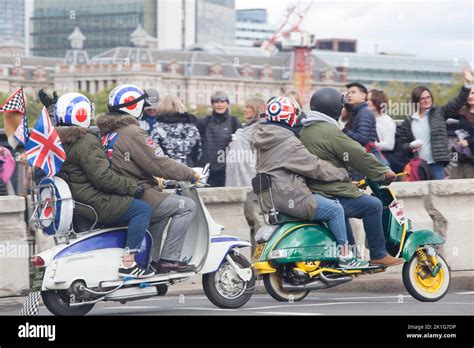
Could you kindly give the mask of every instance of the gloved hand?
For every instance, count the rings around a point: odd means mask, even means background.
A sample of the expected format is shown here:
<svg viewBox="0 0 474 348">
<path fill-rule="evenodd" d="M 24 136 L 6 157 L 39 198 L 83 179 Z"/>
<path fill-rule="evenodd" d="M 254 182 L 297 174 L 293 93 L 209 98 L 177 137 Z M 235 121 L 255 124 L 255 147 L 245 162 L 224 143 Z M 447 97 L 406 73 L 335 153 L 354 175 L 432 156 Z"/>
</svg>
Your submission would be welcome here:
<svg viewBox="0 0 474 348">
<path fill-rule="evenodd" d="M 160 190 L 164 190 L 165 188 L 164 183 L 165 179 L 160 177 L 154 177 L 154 178 L 158 185 L 158 187 Z"/>
<path fill-rule="evenodd" d="M 196 173 L 195 176 L 196 180 L 194 184 L 196 187 L 200 188 L 205 187 L 210 185 L 207 184 L 207 180 L 209 176 L 210 172 L 208 171 L 206 175 L 202 176 L 200 175 L 202 174 Z"/>
<path fill-rule="evenodd" d="M 48 108 L 52 105 L 56 104 L 57 100 L 58 100 L 58 96 L 56 91 L 53 91 L 53 96 L 51 97 L 43 88 L 39 90 L 38 95 L 39 98 L 42 104 L 47 108 Z"/>
<path fill-rule="evenodd" d="M 134 195 L 134 198 L 139 199 L 142 197 L 145 191 L 145 188 L 143 186 L 139 185 L 138 185 Z"/>
</svg>

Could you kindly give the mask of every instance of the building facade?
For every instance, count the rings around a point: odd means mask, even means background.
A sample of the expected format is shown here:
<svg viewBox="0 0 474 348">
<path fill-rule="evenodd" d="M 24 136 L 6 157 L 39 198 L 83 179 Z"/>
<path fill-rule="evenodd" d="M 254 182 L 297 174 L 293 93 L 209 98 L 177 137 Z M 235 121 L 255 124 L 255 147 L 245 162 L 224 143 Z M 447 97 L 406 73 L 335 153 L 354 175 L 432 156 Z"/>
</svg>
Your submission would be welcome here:
<svg viewBox="0 0 474 348">
<path fill-rule="evenodd" d="M 130 46 L 130 34 L 140 23 L 150 35 L 156 36 L 156 0 L 103 0 L 99 1 L 93 0 L 35 0 L 33 15 L 31 19 L 31 38 L 32 44 L 31 51 L 34 56 L 63 57 L 69 48 L 68 35 L 73 31 L 75 27 L 79 27 L 86 37 L 85 48 L 91 56 L 112 48 L 120 46 Z"/>
<path fill-rule="evenodd" d="M 169 94 L 178 96 L 192 108 L 210 105 L 210 96 L 217 90 L 225 90 L 229 95 L 231 103 L 242 105 L 247 98 L 257 96 L 264 98 L 285 93 L 294 88 L 293 51 L 283 51 L 267 57 L 260 48 L 216 45 L 195 45 L 183 50 L 158 50 L 156 39 L 147 33 L 140 25 L 128 35 L 133 47 L 117 47 L 91 57 L 84 48 L 88 38 L 78 27 L 68 34 L 69 48 L 63 58 L 48 58 L 25 56 L 21 53 L 21 45 L 0 44 L 0 92 L 11 93 L 20 86 L 24 86 L 28 94 L 35 94 L 40 87 L 54 88 L 59 93 L 82 91 L 93 93 L 111 89 L 115 85 L 130 83 L 146 88 L 157 88 L 162 96 Z M 393 81 L 422 84 L 437 83 L 448 86 L 454 82 L 454 75 L 461 72 L 460 66 L 468 64 L 465 60 L 459 60 L 459 66 L 453 66 L 451 61 L 391 55 L 376 55 L 318 50 L 313 50 L 310 54 L 312 69 L 311 91 L 327 85 L 344 90 L 346 82 L 359 81 L 368 85 L 375 83 L 382 84 Z"/>
<path fill-rule="evenodd" d="M 80 0 L 35 0 L 33 15 L 30 20 L 32 45 L 31 50 L 33 56 L 63 57 L 69 47 L 67 37 L 75 27 L 79 27 L 87 38 L 84 46 L 90 57 L 116 47 L 132 47 L 129 36 L 132 31 L 140 24 L 148 34 L 158 39 L 158 48 L 163 49 L 182 49 L 191 45 L 215 42 L 226 45 L 233 45 L 235 38 L 235 0 Z"/>
<path fill-rule="evenodd" d="M 13 41 L 20 42 L 18 43 L 26 44 L 25 39 L 25 16 L 26 18 L 25 9 L 25 0 L 0 0 L 0 42 Z"/>
<path fill-rule="evenodd" d="M 275 29 L 267 24 L 267 13 L 266 9 L 245 9 L 243 10 L 237 10 L 236 13 L 237 22 L 236 20 L 235 43 L 236 46 L 253 47 L 259 47 L 264 41 L 269 39 L 273 36 Z"/>
<path fill-rule="evenodd" d="M 316 42 L 316 49 L 333 51 L 340 52 L 357 52 L 357 40 L 351 39 L 317 39 Z"/>
</svg>

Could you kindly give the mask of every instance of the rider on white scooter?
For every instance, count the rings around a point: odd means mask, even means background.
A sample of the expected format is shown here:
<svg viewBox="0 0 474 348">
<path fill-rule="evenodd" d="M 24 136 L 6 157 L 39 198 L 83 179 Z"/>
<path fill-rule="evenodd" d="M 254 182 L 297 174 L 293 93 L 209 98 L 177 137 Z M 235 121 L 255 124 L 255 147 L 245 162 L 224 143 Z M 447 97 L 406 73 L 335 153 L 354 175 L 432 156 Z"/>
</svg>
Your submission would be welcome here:
<svg viewBox="0 0 474 348">
<path fill-rule="evenodd" d="M 68 93 L 55 100 L 49 97 L 45 98 L 45 93 L 42 89 L 39 94 L 43 104 L 50 109 L 54 102 L 54 116 L 57 130 L 67 157 L 60 171 L 57 175 L 66 181 L 76 202 L 92 207 L 94 209 L 87 208 L 80 204 L 76 205 L 75 214 L 89 221 L 95 221 L 101 224 L 119 224 L 126 223 L 128 227 L 125 253 L 122 264 L 119 269 L 119 275 L 123 277 L 146 278 L 153 276 L 155 272 L 140 268 L 134 258 L 143 239 L 150 220 L 151 212 L 150 204 L 138 199 L 144 194 L 144 188 L 133 180 L 117 174 L 109 168 L 109 162 L 100 141 L 94 133 L 88 130 L 91 122 L 92 106 L 87 97 L 78 93 Z"/>
<path fill-rule="evenodd" d="M 199 187 L 201 176 L 192 169 L 164 155 L 162 148 L 152 140 L 144 129 L 139 126 L 138 119 L 142 116 L 146 103 L 147 94 L 137 86 L 131 85 L 120 85 L 110 92 L 108 100 L 108 108 L 109 112 L 97 118 L 96 123 L 99 128 L 103 144 L 107 151 L 111 164 L 112 170 L 137 181 L 146 188 L 142 199 L 152 206 L 152 212 L 150 232 L 154 239 L 151 266 L 158 273 L 166 273 L 171 271 L 186 272 L 195 270 L 194 265 L 189 265 L 181 256 L 187 230 L 196 212 L 196 206 L 193 200 L 185 196 L 173 195 L 162 192 L 156 177 L 194 183 Z M 164 228 L 171 217 L 167 235 L 160 258 L 161 239 Z"/>
</svg>

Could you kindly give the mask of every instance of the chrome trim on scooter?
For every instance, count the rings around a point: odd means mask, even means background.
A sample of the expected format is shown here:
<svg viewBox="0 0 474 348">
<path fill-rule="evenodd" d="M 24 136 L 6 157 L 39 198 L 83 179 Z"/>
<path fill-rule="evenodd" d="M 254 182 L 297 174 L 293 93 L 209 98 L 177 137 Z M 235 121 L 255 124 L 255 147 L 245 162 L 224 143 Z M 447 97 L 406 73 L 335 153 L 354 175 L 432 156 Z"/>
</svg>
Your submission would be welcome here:
<svg viewBox="0 0 474 348">
<path fill-rule="evenodd" d="M 320 275 L 320 279 L 318 279 L 306 284 L 296 285 L 288 284 L 283 282 L 281 287 L 285 290 L 295 291 L 308 290 L 314 290 L 325 289 L 330 288 L 350 281 L 354 278 L 350 277 L 340 277 L 332 279 L 327 277 L 321 272 Z"/>
</svg>

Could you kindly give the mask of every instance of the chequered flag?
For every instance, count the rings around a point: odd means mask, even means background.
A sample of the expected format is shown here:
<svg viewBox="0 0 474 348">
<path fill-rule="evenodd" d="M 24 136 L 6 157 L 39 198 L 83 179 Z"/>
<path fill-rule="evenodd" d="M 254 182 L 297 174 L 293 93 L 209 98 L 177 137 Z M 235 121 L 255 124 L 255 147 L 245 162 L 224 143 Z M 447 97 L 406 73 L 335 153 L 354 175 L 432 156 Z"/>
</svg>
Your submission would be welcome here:
<svg viewBox="0 0 474 348">
<path fill-rule="evenodd" d="M 40 291 L 33 291 L 35 292 L 30 292 L 30 293 L 27 298 L 19 315 L 22 316 L 37 316 L 38 314 Z"/>
<path fill-rule="evenodd" d="M 21 88 L 15 92 L 4 104 L 0 106 L 0 112 L 14 112 L 25 113 L 25 106 L 24 93 L 22 88 Z"/>
</svg>

